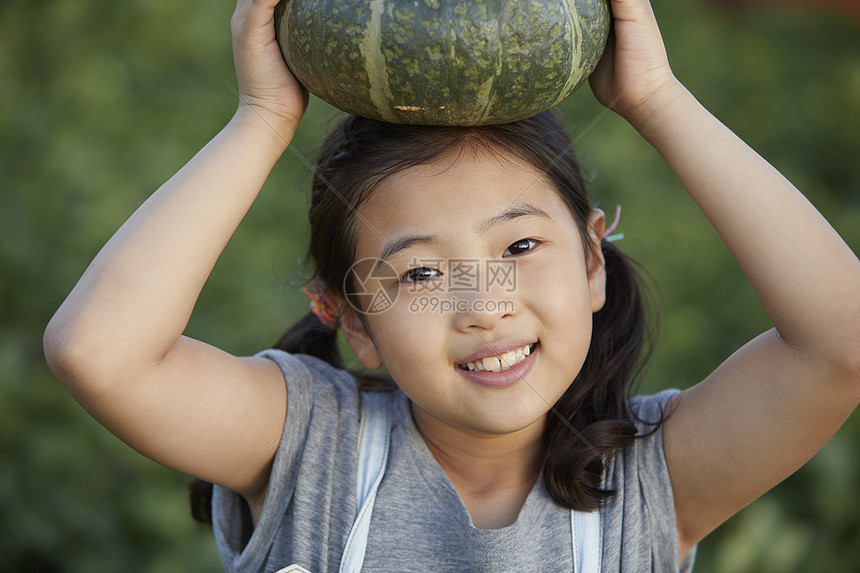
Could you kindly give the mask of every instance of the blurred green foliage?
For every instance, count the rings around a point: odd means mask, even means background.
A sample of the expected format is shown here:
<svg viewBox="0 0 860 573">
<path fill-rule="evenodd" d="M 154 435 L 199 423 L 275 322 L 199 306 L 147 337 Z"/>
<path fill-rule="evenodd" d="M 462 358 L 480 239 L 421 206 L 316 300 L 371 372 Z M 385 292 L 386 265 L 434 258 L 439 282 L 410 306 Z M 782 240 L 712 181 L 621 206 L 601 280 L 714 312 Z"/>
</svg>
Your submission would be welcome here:
<svg viewBox="0 0 860 573">
<path fill-rule="evenodd" d="M 217 571 L 219 565 L 210 531 L 191 522 L 185 498 L 186 477 L 149 462 L 111 436 L 74 403 L 45 368 L 40 339 L 45 324 L 103 243 L 136 206 L 192 156 L 230 117 L 236 102 L 228 22 L 233 8 L 230 2 L 142 0 L 106 2 L 0 2 L 0 410 L 0 571 L 141 572 Z M 860 236 L 860 23 L 822 11 L 794 11 L 772 6 L 743 12 L 723 12 L 702 1 L 660 0 L 655 7 L 676 74 L 705 105 L 805 191 L 856 252 Z M 646 265 L 659 285 L 662 310 L 661 338 L 643 390 L 694 384 L 745 341 L 769 327 L 766 316 L 735 262 L 657 154 L 623 120 L 602 110 L 585 87 L 559 108 L 571 129 L 600 204 L 610 213 L 616 203 L 624 204 L 622 247 Z M 307 272 L 298 262 L 305 249 L 308 172 L 304 160 L 311 157 L 334 112 L 315 100 L 301 130 L 215 268 L 187 332 L 235 353 L 251 353 L 268 345 L 307 307 L 296 286 Z M 860 419 L 856 414 L 810 463 L 700 544 L 698 572 L 850 571 L 860 569 Z"/>
</svg>

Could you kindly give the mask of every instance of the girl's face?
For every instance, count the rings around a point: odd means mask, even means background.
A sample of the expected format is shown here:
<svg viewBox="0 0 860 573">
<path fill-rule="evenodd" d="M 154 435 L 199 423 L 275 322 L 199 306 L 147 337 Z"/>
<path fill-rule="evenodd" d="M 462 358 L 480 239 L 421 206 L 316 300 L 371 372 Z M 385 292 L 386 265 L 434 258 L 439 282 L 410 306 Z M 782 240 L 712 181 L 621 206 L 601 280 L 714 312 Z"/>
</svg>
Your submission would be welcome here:
<svg viewBox="0 0 860 573">
<path fill-rule="evenodd" d="M 548 411 L 575 378 L 585 358 L 591 338 L 592 316 L 604 303 L 604 272 L 601 257 L 587 257 L 577 225 L 555 189 L 532 167 L 520 161 L 466 148 L 426 165 L 412 167 L 385 180 L 359 210 L 356 219 L 357 245 L 355 287 L 363 300 L 364 322 L 353 311 L 342 320 L 348 339 L 366 367 L 375 368 L 384 363 L 393 379 L 412 401 L 417 423 L 440 423 L 478 434 L 505 434 L 528 428 L 542 429 Z M 589 220 L 590 235 L 595 242 L 603 231 L 603 214 L 595 210 Z"/>
</svg>

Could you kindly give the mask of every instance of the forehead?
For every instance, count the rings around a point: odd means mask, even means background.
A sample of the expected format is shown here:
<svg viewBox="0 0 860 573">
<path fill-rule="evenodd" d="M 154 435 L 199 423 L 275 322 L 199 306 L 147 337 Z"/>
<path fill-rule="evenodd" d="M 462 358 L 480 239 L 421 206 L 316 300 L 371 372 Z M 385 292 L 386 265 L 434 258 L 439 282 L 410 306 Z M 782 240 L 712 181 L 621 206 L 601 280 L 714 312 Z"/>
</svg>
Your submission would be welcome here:
<svg viewBox="0 0 860 573">
<path fill-rule="evenodd" d="M 385 181 L 390 183 L 402 178 L 429 177 L 436 177 L 448 171 L 479 170 L 487 174 L 492 172 L 503 171 L 510 174 L 521 173 L 531 178 L 540 177 L 541 171 L 529 162 L 510 151 L 486 142 L 469 140 L 461 142 L 429 161 L 400 170 L 388 177 Z"/>
<path fill-rule="evenodd" d="M 465 146 L 460 149 L 446 153 L 430 163 L 414 166 L 389 176 L 377 185 L 367 200 L 358 210 L 356 233 L 358 247 L 366 253 L 371 244 L 383 242 L 393 234 L 405 232 L 436 235 L 464 240 L 474 240 L 481 232 L 481 223 L 491 219 L 502 212 L 520 204 L 536 207 L 550 214 L 553 219 L 571 223 L 572 218 L 558 191 L 545 176 L 532 165 L 505 152 Z"/>
</svg>

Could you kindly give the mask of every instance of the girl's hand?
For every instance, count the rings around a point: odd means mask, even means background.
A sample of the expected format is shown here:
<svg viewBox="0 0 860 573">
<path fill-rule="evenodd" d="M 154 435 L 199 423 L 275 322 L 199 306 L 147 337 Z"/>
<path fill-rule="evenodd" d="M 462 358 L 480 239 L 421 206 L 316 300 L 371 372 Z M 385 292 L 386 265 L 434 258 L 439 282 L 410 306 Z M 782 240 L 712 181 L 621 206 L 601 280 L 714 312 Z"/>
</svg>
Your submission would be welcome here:
<svg viewBox="0 0 860 573">
<path fill-rule="evenodd" d="M 292 135 L 307 106 L 308 98 L 307 90 L 295 79 L 284 62 L 276 37 L 274 22 L 274 9 L 279 0 L 238 0 L 231 22 L 234 57 L 240 97 L 238 113 L 247 111 L 264 119 L 268 125 L 284 137 Z"/>
<path fill-rule="evenodd" d="M 590 80 L 593 93 L 602 104 L 618 113 L 636 127 L 653 115 L 663 98 L 656 95 L 671 94 L 674 89 L 681 87 L 670 69 L 665 49 L 656 20 L 648 0 L 612 0 L 610 4 L 614 20 L 607 47 Z"/>
</svg>

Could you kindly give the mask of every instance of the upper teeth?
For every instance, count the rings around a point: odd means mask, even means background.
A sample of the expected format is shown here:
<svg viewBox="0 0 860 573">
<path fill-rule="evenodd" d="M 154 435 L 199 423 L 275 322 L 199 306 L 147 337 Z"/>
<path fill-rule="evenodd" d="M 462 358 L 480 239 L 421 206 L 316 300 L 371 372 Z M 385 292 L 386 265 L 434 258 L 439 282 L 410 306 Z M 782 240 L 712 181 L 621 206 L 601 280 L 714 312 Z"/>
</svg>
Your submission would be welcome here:
<svg viewBox="0 0 860 573">
<path fill-rule="evenodd" d="M 466 365 L 469 371 L 490 371 L 497 372 L 509 370 L 513 366 L 520 362 L 531 353 L 531 344 L 494 356 L 489 356 L 473 362 L 468 362 Z"/>
</svg>

